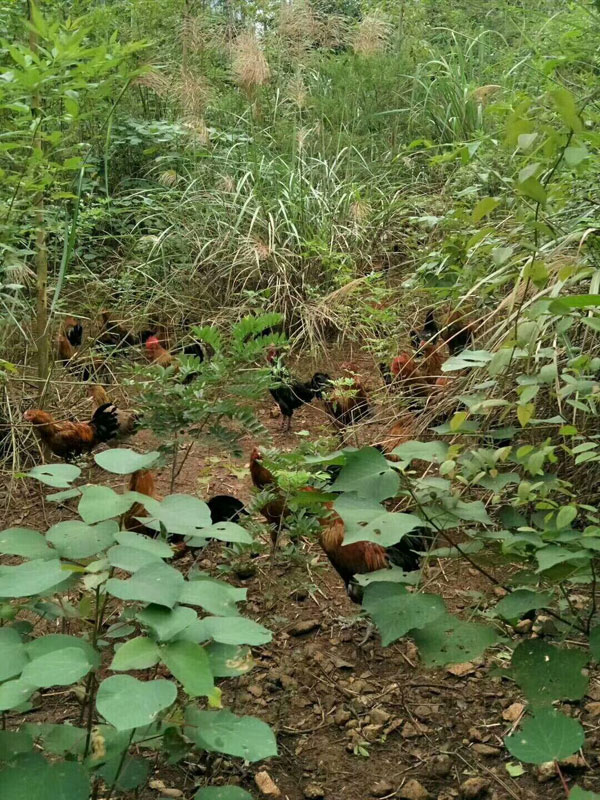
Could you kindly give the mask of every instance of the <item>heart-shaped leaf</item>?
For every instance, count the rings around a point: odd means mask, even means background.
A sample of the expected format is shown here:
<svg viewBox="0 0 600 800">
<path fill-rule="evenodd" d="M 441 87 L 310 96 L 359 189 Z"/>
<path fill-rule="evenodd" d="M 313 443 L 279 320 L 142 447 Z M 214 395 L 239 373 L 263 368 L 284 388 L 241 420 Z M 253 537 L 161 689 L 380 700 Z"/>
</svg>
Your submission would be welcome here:
<svg viewBox="0 0 600 800">
<path fill-rule="evenodd" d="M 90 792 L 89 772 L 80 764 L 72 761 L 61 761 L 50 764 L 38 753 L 27 753 L 17 757 L 15 761 L 0 771 L 0 797 L 14 800 L 88 800 Z"/>
<path fill-rule="evenodd" d="M 112 578 L 107 581 L 107 591 L 114 596 L 124 600 L 135 600 L 165 606 L 171 609 L 179 599 L 184 583 L 183 575 L 173 567 L 162 562 L 155 562 L 142 567 L 127 580 L 123 580 Z"/>
<path fill-rule="evenodd" d="M 497 635 L 491 627 L 477 623 L 461 621 L 448 613 L 440 616 L 425 627 L 410 633 L 418 647 L 421 657 L 428 666 L 444 666 L 448 664 L 461 663 L 480 657 L 486 649 L 496 641 Z"/>
<path fill-rule="evenodd" d="M 171 639 L 180 632 L 197 621 L 197 614 L 193 609 L 183 606 L 177 606 L 171 609 L 155 605 L 151 605 L 137 613 L 137 618 L 141 624 L 150 629 L 159 641 L 167 641 Z"/>
<path fill-rule="evenodd" d="M 160 657 L 159 649 L 155 642 L 145 637 L 137 637 L 128 641 L 116 650 L 110 668 L 115 671 L 126 671 L 132 669 L 145 669 L 153 666 L 159 661 Z"/>
<path fill-rule="evenodd" d="M 132 450 L 127 448 L 112 448 L 95 454 L 94 459 L 99 466 L 107 471 L 115 474 L 124 475 L 130 474 L 139 470 L 146 469 L 153 465 L 158 459 L 160 455 L 158 451 L 153 451 L 146 454 L 139 454 Z"/>
<path fill-rule="evenodd" d="M 112 566 L 132 573 L 151 563 L 156 563 L 162 560 L 158 556 L 151 552 L 137 548 L 120 545 L 115 545 L 107 551 L 108 562 Z"/>
<path fill-rule="evenodd" d="M 42 559 L 55 558 L 58 554 L 49 547 L 44 536 L 37 531 L 25 528 L 10 528 L 0 532 L 0 553 L 8 555 L 15 555 L 24 557 L 30 559 Z"/>
<path fill-rule="evenodd" d="M 231 522 L 220 522 L 202 529 L 202 538 L 207 539 L 211 538 L 227 542 L 235 543 L 252 544 L 253 540 L 251 536 L 241 525 Z"/>
<path fill-rule="evenodd" d="M 258 646 L 271 642 L 272 635 L 270 631 L 252 620 L 240 616 L 228 617 L 215 617 L 211 616 L 200 620 L 188 629 L 193 633 L 195 641 L 205 641 L 212 639 L 217 642 L 236 645 L 243 644 Z"/>
<path fill-rule="evenodd" d="M 115 537 L 116 541 L 121 545 L 142 550 L 152 554 L 160 558 L 170 558 L 173 554 L 172 548 L 165 542 L 161 540 L 148 537 L 148 536 L 128 531 L 120 531 Z"/>
<path fill-rule="evenodd" d="M 0 711 L 4 711 L 16 708 L 28 700 L 36 688 L 19 679 L 8 681 L 0 685 Z"/>
<path fill-rule="evenodd" d="M 205 646 L 209 659 L 212 674 L 216 678 L 240 676 L 250 671 L 254 665 L 254 661 L 250 650 L 247 646 L 227 645 L 216 642 L 213 642 Z"/>
<path fill-rule="evenodd" d="M 417 629 L 423 627 L 445 613 L 445 608 L 442 598 L 437 595 L 410 593 L 400 584 L 388 583 L 371 583 L 364 590 L 363 607 L 372 617 L 381 635 L 383 647 L 407 634 L 412 629 Z"/>
<path fill-rule="evenodd" d="M 359 497 L 355 493 L 339 495 L 334 504 L 334 508 L 344 522 L 344 544 L 350 544 L 361 541 L 369 541 L 377 543 L 384 547 L 388 547 L 399 542 L 406 534 L 423 525 L 423 521 L 415 515 L 400 513 L 390 513 L 377 501 Z"/>
<path fill-rule="evenodd" d="M 153 722 L 160 712 L 173 704 L 177 695 L 176 687 L 172 682 L 162 679 L 144 682 L 127 675 L 117 675 L 105 679 L 99 686 L 96 703 L 98 712 L 119 731 L 132 729 L 147 725 Z"/>
<path fill-rule="evenodd" d="M 11 628 L 3 626 L 0 630 L 0 682 L 16 676 L 20 675 L 28 660 L 26 653 L 25 647 L 18 632 Z"/>
<path fill-rule="evenodd" d="M 330 491 L 337 492 L 355 492 L 358 497 L 379 501 L 396 495 L 399 487 L 399 477 L 396 471 L 390 467 L 390 462 L 379 451 L 372 447 L 365 447 L 357 451 L 349 453 L 345 464 L 332 486 Z"/>
<path fill-rule="evenodd" d="M 588 684 L 588 677 L 581 672 L 585 667 L 588 659 L 585 653 L 578 650 L 555 647 L 539 639 L 522 642 L 514 650 L 511 661 L 511 674 L 532 705 L 549 705 L 558 700 L 579 700 L 585 696 Z"/>
<path fill-rule="evenodd" d="M 114 543 L 115 536 L 119 528 L 117 521 L 108 520 L 92 526 L 76 520 L 68 520 L 57 523 L 48 530 L 46 536 L 47 540 L 51 542 L 61 556 L 72 559 L 85 559 L 102 552 Z"/>
<path fill-rule="evenodd" d="M 210 667 L 208 655 L 203 647 L 196 643 L 185 641 L 175 641 L 164 646 L 161 650 L 161 659 L 173 675 L 182 685 L 189 697 L 210 696 L 214 690 L 214 682 Z"/>
<path fill-rule="evenodd" d="M 180 595 L 180 603 L 200 606 L 212 615 L 232 616 L 238 613 L 236 603 L 246 600 L 246 590 L 237 588 L 216 579 L 197 577 L 193 580 L 186 582 Z"/>
<path fill-rule="evenodd" d="M 92 666 L 81 648 L 72 648 L 68 647 L 42 655 L 31 660 L 24 669 L 21 676 L 22 681 L 36 687 L 48 687 L 62 685 L 69 685 L 76 682 L 89 672 Z"/>
<path fill-rule="evenodd" d="M 81 469 L 71 464 L 51 464 L 49 465 L 40 465 L 33 468 L 29 471 L 28 476 L 54 488 L 68 488 L 72 482 L 80 476 Z"/>
<path fill-rule="evenodd" d="M 524 589 L 520 589 L 513 592 L 500 600 L 495 608 L 495 612 L 505 619 L 510 620 L 519 618 L 528 611 L 536 609 L 542 609 L 550 605 L 552 598 L 551 594 L 544 592 L 536 592 Z"/>
<path fill-rule="evenodd" d="M 238 717 L 229 711 L 201 711 L 189 705 L 185 713 L 186 726 L 184 730 L 186 735 L 200 747 L 206 750 L 243 758 L 251 763 L 277 755 L 277 748 L 273 732 L 267 724 L 253 717 Z"/>
<path fill-rule="evenodd" d="M 32 660 L 66 648 L 76 648 L 81 650 L 87 661 L 96 669 L 100 666 L 100 654 L 92 647 L 90 643 L 80 637 L 63 634 L 49 634 L 33 640 L 25 645 L 28 657 Z"/>
<path fill-rule="evenodd" d="M 105 486 L 90 485 L 81 488 L 82 496 L 78 506 L 78 512 L 83 521 L 89 525 L 120 516 L 128 510 L 135 501 L 126 494 L 119 494 L 109 487 Z"/>
<path fill-rule="evenodd" d="M 154 529 L 160 530 L 160 522 L 164 526 L 168 533 L 186 536 L 205 536 L 204 529 L 213 525 L 208 505 L 194 497 L 187 495 L 175 494 L 165 497 L 156 509 L 152 509 L 151 514 L 152 520 L 145 524 Z"/>
<path fill-rule="evenodd" d="M 510 753 L 521 761 L 527 763 L 540 764 L 566 758 L 573 754 L 583 745 L 585 737 L 583 729 L 578 721 L 562 714 L 551 708 L 540 708 L 534 716 L 526 720 L 520 730 L 505 738 L 505 743 Z"/>
<path fill-rule="evenodd" d="M 34 595 L 42 593 L 68 579 L 69 575 L 63 571 L 59 559 L 37 560 L 29 561 L 17 566 L 0 566 L 0 597 L 7 597 L 14 598 Z"/>
</svg>

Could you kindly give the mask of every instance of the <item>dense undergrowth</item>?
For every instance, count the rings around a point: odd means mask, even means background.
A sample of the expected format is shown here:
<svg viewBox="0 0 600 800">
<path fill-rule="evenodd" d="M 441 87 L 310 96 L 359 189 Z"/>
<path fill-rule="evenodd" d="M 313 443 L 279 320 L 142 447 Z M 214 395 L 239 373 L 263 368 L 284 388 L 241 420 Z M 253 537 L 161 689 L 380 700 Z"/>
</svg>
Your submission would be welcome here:
<svg viewBox="0 0 600 800">
<path fill-rule="evenodd" d="M 446 360 L 441 372 L 450 379 L 418 415 L 417 437 L 395 449 L 395 463 L 367 446 L 332 453 L 312 442 L 270 462 L 303 524 L 307 521 L 298 491 L 309 480 L 332 503 L 345 524 L 346 541 L 397 542 L 413 529 L 427 527 L 437 540 L 428 557 L 464 557 L 505 594 L 496 607 L 467 622 L 450 614 L 438 596 L 412 590 L 419 575 L 390 574 L 365 577 L 364 604 L 387 644 L 409 634 L 426 664 L 437 666 L 477 658 L 490 646 L 510 652 L 510 675 L 528 700 L 528 717 L 505 742 L 513 756 L 529 764 L 561 760 L 585 743 L 581 724 L 555 707 L 560 700 L 580 701 L 587 691 L 586 665 L 600 658 L 596 555 L 600 547 L 597 415 L 600 299 L 597 228 L 599 162 L 598 9 L 594 3 L 504 2 L 293 3 L 159 4 L 137 0 L 127 3 L 13 4 L 1 10 L 0 265 L 0 453 L 7 484 L 21 480 L 39 455 L 17 421 L 36 396 L 52 410 L 80 402 L 82 385 L 49 359 L 55 329 L 66 313 L 83 318 L 93 354 L 100 310 L 107 308 L 131 327 L 164 326 L 172 344 L 195 332 L 214 351 L 191 384 L 108 357 L 109 372 L 144 405 L 145 424 L 163 440 L 160 457 L 172 467 L 173 485 L 188 441 L 209 438 L 234 451 L 243 432 L 266 438 L 251 403 L 269 388 L 263 330 L 277 328 L 277 339 L 318 360 L 334 343 L 347 342 L 377 363 L 396 357 L 429 307 L 458 309 L 475 331 L 470 348 Z M 165 542 L 124 535 L 116 521 L 136 499 L 144 503 L 158 531 L 197 539 L 210 521 L 200 500 L 176 494 L 161 502 L 82 485 L 54 501 L 78 500 L 79 522 L 58 523 L 45 537 L 13 529 L 0 537 L 0 552 L 28 560 L 0 568 L 2 605 L 0 706 L 8 724 L 0 739 L 0 786 L 37 791 L 30 778 L 80 787 L 68 797 L 110 797 L 145 783 L 148 767 L 127 755 L 130 745 L 159 740 L 166 760 L 174 763 L 193 747 L 258 761 L 276 752 L 272 734 L 258 721 L 193 705 L 198 696 L 214 709 L 221 703 L 214 679 L 246 672 L 248 647 L 266 642 L 270 632 L 237 614 L 238 590 L 202 575 L 180 576 Z M 66 733 L 18 722 L 32 694 L 59 678 L 68 665 L 67 682 L 84 686 L 81 728 Z M 78 635 L 62 640 L 31 636 L 30 615 L 81 620 Z M 543 610 L 555 623 L 555 641 L 512 639 L 518 620 Z M 109 652 L 115 673 L 165 667 L 173 680 L 144 681 L 126 674 L 98 678 L 99 660 Z M 104 615 L 118 597 L 127 640 L 119 650 L 103 634 Z M 373 389 L 371 399 L 386 409 L 388 425 L 407 410 L 407 393 Z M 80 476 L 76 467 L 54 465 L 30 476 L 64 489 Z M 126 475 L 141 463 L 117 449 L 107 469 Z M 243 544 L 251 537 L 234 525 L 209 536 Z M 125 713 L 121 699 L 135 692 L 149 719 Z M 496 569 L 500 559 L 511 566 L 510 579 Z M 238 786 L 221 800 L 247 796 Z M 152 586 L 163 580 L 169 603 Z M 53 759 L 32 751 L 34 738 Z M 328 484 L 327 466 L 342 467 Z M 571 798 L 596 796 L 573 788 Z M 208 613 L 200 620 L 190 604 Z"/>
</svg>

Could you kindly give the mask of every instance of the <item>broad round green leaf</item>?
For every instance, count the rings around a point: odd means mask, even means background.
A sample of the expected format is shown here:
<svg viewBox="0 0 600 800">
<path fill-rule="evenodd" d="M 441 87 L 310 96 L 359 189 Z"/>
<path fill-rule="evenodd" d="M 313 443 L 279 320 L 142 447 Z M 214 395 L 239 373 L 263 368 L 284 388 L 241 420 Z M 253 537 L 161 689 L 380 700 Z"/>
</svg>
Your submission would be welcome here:
<svg viewBox="0 0 600 800">
<path fill-rule="evenodd" d="M 10 528 L 0 532 L 0 553 L 8 555 L 15 555 L 24 557 L 30 559 L 40 559 L 55 558 L 58 554 L 52 549 L 48 545 L 44 536 L 40 532 L 25 528 Z"/>
<path fill-rule="evenodd" d="M 126 730 L 147 725 L 154 721 L 160 712 L 173 704 L 177 695 L 176 685 L 171 682 L 163 679 L 143 682 L 127 675 L 117 675 L 105 679 L 101 684 L 98 691 L 96 703 L 98 712 L 111 724 L 118 730 Z"/>
<path fill-rule="evenodd" d="M 165 606 L 171 609 L 178 600 L 184 584 L 184 576 L 173 567 L 162 562 L 155 562 L 142 567 L 127 580 L 111 579 L 107 581 L 107 591 L 114 596 L 124 600 L 135 600 Z"/>
<path fill-rule="evenodd" d="M 441 597 L 429 594 L 408 593 L 404 587 L 396 583 L 371 583 L 364 589 L 363 607 L 371 616 L 381 635 L 383 647 L 407 634 L 412 629 L 421 628 L 445 613 L 445 607 Z"/>
<path fill-rule="evenodd" d="M 595 793 L 590 791 L 586 791 L 579 787 L 573 787 L 570 791 L 569 796 L 569 800 L 600 800 L 600 794 Z"/>
<path fill-rule="evenodd" d="M 511 674 L 532 705 L 549 705 L 558 700 L 578 700 L 584 697 L 588 684 L 588 678 L 582 671 L 587 663 L 587 654 L 578 650 L 553 646 L 539 639 L 521 642 L 514 651 L 511 660 Z"/>
<path fill-rule="evenodd" d="M 375 500 L 360 498 L 353 493 L 339 495 L 334 504 L 334 508 L 344 522 L 345 529 L 344 536 L 344 544 L 350 544 L 361 541 L 370 541 L 379 544 L 383 547 L 388 547 L 400 541 L 406 534 L 423 525 L 423 521 L 415 515 L 402 513 L 390 513 L 381 504 Z"/>
<path fill-rule="evenodd" d="M 410 462 L 415 459 L 431 462 L 441 463 L 447 460 L 448 446 L 445 442 L 437 441 L 424 442 L 414 441 L 408 441 L 393 449 L 393 453 L 398 456 L 403 461 Z M 444 364 L 442 368 L 443 372 L 446 365 Z"/>
<path fill-rule="evenodd" d="M 83 521 L 89 525 L 120 516 L 130 508 L 135 501 L 126 494 L 119 494 L 107 486 L 89 485 L 81 488 L 82 495 L 78 507 L 78 512 Z"/>
<path fill-rule="evenodd" d="M 272 635 L 270 631 L 252 620 L 240 616 L 228 617 L 218 617 L 210 616 L 198 621 L 188 630 L 193 631 L 195 641 L 206 641 L 210 639 L 224 644 L 260 646 L 271 641 Z"/>
<path fill-rule="evenodd" d="M 137 613 L 137 618 L 141 624 L 150 629 L 159 641 L 167 641 L 171 639 L 180 632 L 197 621 L 197 614 L 193 609 L 183 606 L 179 606 L 169 609 L 155 605 L 151 605 Z"/>
<path fill-rule="evenodd" d="M 72 482 L 80 476 L 81 472 L 80 468 L 71 464 L 50 464 L 48 465 L 40 465 L 35 467 L 29 471 L 28 476 L 54 488 L 68 488 Z"/>
<path fill-rule="evenodd" d="M 115 537 L 116 541 L 121 545 L 141 550 L 152 554 L 160 558 L 170 558 L 173 554 L 172 548 L 165 542 L 159 539 L 154 539 L 142 534 L 138 534 L 130 531 L 120 531 Z"/>
<path fill-rule="evenodd" d="M 65 634 L 50 634 L 35 639 L 25 645 L 28 656 L 32 660 L 54 652 L 68 648 L 79 648 L 83 653 L 87 661 L 96 669 L 100 663 L 100 654 L 92 647 L 90 643 L 83 639 L 78 637 Z"/>
<path fill-rule="evenodd" d="M 58 559 L 38 560 L 29 561 L 17 566 L 0 566 L 0 597 L 24 597 L 42 593 L 56 586 L 64 580 L 69 579 L 69 574 L 63 570 Z"/>
<path fill-rule="evenodd" d="M 251 536 L 241 525 L 231 522 L 220 522 L 202 529 L 202 538 L 206 539 L 211 538 L 221 541 L 235 543 L 252 544 L 253 540 Z"/>
<path fill-rule="evenodd" d="M 474 659 L 479 658 L 488 647 L 495 643 L 497 635 L 493 628 L 482 624 L 462 621 L 449 614 L 444 614 L 420 630 L 412 631 L 410 635 L 418 646 L 421 658 L 429 666 L 444 666 L 448 664 L 461 663 Z"/>
<path fill-rule="evenodd" d="M 253 800 L 253 796 L 239 786 L 231 785 L 232 786 L 211 787 L 207 787 L 199 790 L 194 796 L 194 800 Z"/>
<path fill-rule="evenodd" d="M 147 779 L 150 769 L 150 764 L 147 759 L 139 757 L 132 757 L 127 755 L 123 762 L 121 753 L 108 759 L 102 766 L 98 768 L 97 773 L 109 787 L 116 781 L 115 785 L 121 792 L 129 792 L 143 784 Z"/>
<path fill-rule="evenodd" d="M 66 752 L 83 756 L 87 735 L 86 728 L 79 728 L 69 724 L 31 723 L 25 724 L 25 730 L 37 741 L 42 742 L 45 752 L 63 756 Z"/>
<path fill-rule="evenodd" d="M 519 589 L 502 598 L 495 608 L 495 612 L 505 619 L 509 620 L 518 618 L 525 613 L 531 610 L 544 608 L 550 605 L 552 598 L 551 594 L 544 592 L 539 592 L 523 589 Z"/>
<path fill-rule="evenodd" d="M 359 497 L 379 501 L 395 496 L 398 492 L 399 484 L 399 477 L 396 471 L 390 467 L 390 462 L 379 451 L 372 447 L 365 447 L 357 451 L 349 453 L 345 464 L 331 488 L 332 492 L 355 492 Z"/>
<path fill-rule="evenodd" d="M 33 748 L 33 739 L 26 731 L 12 731 L 0 730 L 0 762 L 13 760 L 14 756 L 23 753 L 29 753 Z"/>
<path fill-rule="evenodd" d="M 0 685 L 0 711 L 6 711 L 17 707 L 23 704 L 32 695 L 36 688 L 19 679 L 8 681 Z"/>
<path fill-rule="evenodd" d="M 92 526 L 76 520 L 67 520 L 56 524 L 49 529 L 46 535 L 47 540 L 51 542 L 62 557 L 73 559 L 81 559 L 88 558 L 102 552 L 114 543 L 115 535 L 118 531 L 118 522 L 108 520 Z"/>
<path fill-rule="evenodd" d="M 232 586 L 224 582 L 209 578 L 196 577 L 193 581 L 186 581 L 180 596 L 180 603 L 200 606 L 211 614 L 225 616 L 235 616 L 238 612 L 236 603 L 246 600 L 247 591 Z"/>
<path fill-rule="evenodd" d="M 0 629 L 0 682 L 16 676 L 20 675 L 28 660 L 25 648 L 20 636 L 16 630 L 5 626 Z"/>
<path fill-rule="evenodd" d="M 213 752 L 219 752 L 228 755 L 240 757 L 252 763 L 278 754 L 274 733 L 267 724 L 253 717 L 238 717 L 229 711 L 201 711 L 189 705 L 185 714 L 186 727 L 184 733 L 201 748 Z"/>
<path fill-rule="evenodd" d="M 121 475 L 127 475 L 142 469 L 146 469 L 153 465 L 158 459 L 160 455 L 157 451 L 153 451 L 146 454 L 139 454 L 132 450 L 127 448 L 112 448 L 95 454 L 94 459 L 99 466 L 109 472 Z"/>
<path fill-rule="evenodd" d="M 236 677 L 248 673 L 254 666 L 254 661 L 249 647 L 236 645 L 227 645 L 216 642 L 212 642 L 204 647 L 209 658 L 211 672 L 215 678 L 230 677 Z"/>
<path fill-rule="evenodd" d="M 179 494 L 175 494 L 165 497 L 158 507 L 150 512 L 152 519 L 146 524 L 153 529 L 160 530 L 160 522 L 164 526 L 168 533 L 189 536 L 205 536 L 205 529 L 212 526 L 210 511 L 206 503 L 192 496 Z"/>
<path fill-rule="evenodd" d="M 28 753 L 20 756 L 9 766 L 4 767 L 0 772 L 0 797 L 12 800 L 88 800 L 90 792 L 89 773 L 78 763 L 71 761 L 59 761 L 50 765 L 39 753 Z"/>
<path fill-rule="evenodd" d="M 132 669 L 145 669 L 153 666 L 158 662 L 160 657 L 159 650 L 155 642 L 145 637 L 137 637 L 128 641 L 116 650 L 110 668 L 115 671 L 124 671 Z"/>
<path fill-rule="evenodd" d="M 214 682 L 210 667 L 208 655 L 203 647 L 196 643 L 185 641 L 175 641 L 161 647 L 161 659 L 168 668 L 173 676 L 181 683 L 185 691 L 190 697 L 209 696 L 214 692 Z"/>
<path fill-rule="evenodd" d="M 157 555 L 148 551 L 133 547 L 129 547 L 124 545 L 116 545 L 109 548 L 107 552 L 108 563 L 112 566 L 132 573 L 151 563 L 155 563 L 161 560 Z"/>
<path fill-rule="evenodd" d="M 34 658 L 27 664 L 22 673 L 21 678 L 24 682 L 36 687 L 49 687 L 59 685 L 69 685 L 79 680 L 90 671 L 92 665 L 81 648 L 77 647 L 73 648 L 67 647 Z"/>
<path fill-rule="evenodd" d="M 526 763 L 541 764 L 547 762 L 566 758 L 574 754 L 584 743 L 585 737 L 583 728 L 578 721 L 562 714 L 551 708 L 541 708 L 536 712 L 535 716 L 527 719 L 520 730 L 505 738 L 506 747 L 513 756 Z"/>
</svg>

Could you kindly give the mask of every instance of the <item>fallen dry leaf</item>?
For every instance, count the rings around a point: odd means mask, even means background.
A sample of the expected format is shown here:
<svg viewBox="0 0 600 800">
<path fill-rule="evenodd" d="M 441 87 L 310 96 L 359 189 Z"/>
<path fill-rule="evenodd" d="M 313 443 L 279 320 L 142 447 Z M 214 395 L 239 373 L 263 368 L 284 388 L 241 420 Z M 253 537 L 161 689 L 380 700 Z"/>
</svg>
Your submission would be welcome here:
<svg viewBox="0 0 600 800">
<path fill-rule="evenodd" d="M 447 667 L 447 672 L 457 677 L 462 677 L 470 674 L 476 671 L 476 667 L 473 663 L 469 662 L 454 664 Z"/>
<path fill-rule="evenodd" d="M 255 783 L 263 795 L 273 797 L 280 797 L 281 792 L 270 776 L 266 771 L 261 771 L 254 776 Z"/>
<path fill-rule="evenodd" d="M 518 721 L 522 715 L 525 709 L 524 704 L 516 702 L 507 707 L 502 713 L 503 720 L 513 723 Z"/>
</svg>

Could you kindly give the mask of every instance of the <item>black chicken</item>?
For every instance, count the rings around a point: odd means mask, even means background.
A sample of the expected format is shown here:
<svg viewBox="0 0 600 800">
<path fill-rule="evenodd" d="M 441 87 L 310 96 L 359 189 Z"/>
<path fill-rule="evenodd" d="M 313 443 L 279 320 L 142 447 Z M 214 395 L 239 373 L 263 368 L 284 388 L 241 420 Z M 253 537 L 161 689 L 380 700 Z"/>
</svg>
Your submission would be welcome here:
<svg viewBox="0 0 600 800">
<path fill-rule="evenodd" d="M 313 399 L 321 397 L 321 390 L 318 379 L 321 373 L 316 373 L 310 381 L 304 382 L 295 380 L 283 362 L 278 356 L 275 349 L 270 348 L 267 359 L 272 366 L 272 375 L 275 385 L 269 389 L 271 396 L 279 408 L 282 416 L 282 430 L 289 432 L 291 428 L 292 417 L 295 410 L 306 404 L 311 403 Z"/>
</svg>

